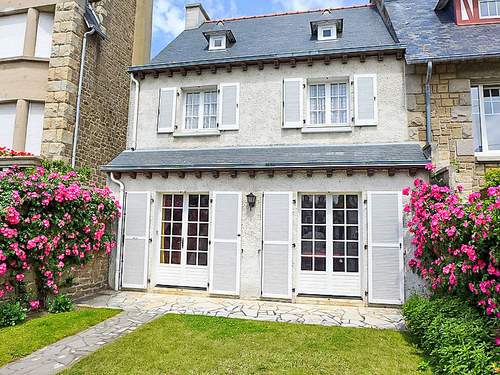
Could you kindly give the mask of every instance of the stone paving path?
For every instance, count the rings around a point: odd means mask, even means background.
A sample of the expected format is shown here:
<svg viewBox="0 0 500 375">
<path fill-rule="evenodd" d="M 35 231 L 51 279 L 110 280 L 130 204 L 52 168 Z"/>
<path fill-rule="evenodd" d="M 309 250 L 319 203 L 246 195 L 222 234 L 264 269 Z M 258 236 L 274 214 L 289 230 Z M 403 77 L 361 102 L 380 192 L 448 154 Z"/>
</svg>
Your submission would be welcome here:
<svg viewBox="0 0 500 375">
<path fill-rule="evenodd" d="M 134 330 L 139 326 L 167 313 L 187 314 L 270 321 L 304 324 L 315 324 L 327 326 L 343 326 L 400 330 L 404 329 L 404 323 L 399 309 L 330 305 L 319 305 L 217 298 L 212 298 L 200 296 L 172 295 L 132 292 L 117 292 L 107 291 L 80 302 L 85 305 L 96 307 L 121 308 L 124 312 L 81 333 L 64 339 L 0 369 L 0 375 L 14 374 L 39 375 L 54 374 L 121 336 Z"/>
</svg>

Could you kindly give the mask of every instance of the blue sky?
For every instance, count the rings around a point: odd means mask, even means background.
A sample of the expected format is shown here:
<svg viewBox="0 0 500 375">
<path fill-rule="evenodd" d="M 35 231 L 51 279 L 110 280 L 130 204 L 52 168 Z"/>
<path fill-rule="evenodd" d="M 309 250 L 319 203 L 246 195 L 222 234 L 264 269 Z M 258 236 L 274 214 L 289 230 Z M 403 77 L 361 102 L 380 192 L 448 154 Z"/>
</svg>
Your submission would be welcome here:
<svg viewBox="0 0 500 375">
<path fill-rule="evenodd" d="M 212 19 L 227 18 L 250 15 L 254 15 L 285 11 L 313 9 L 354 5 L 367 3 L 370 0 L 252 0 L 199 0 L 187 2 L 201 2 Z M 160 52 L 163 48 L 183 30 L 184 24 L 184 10 L 185 0 L 154 0 L 153 27 L 152 54 L 154 56 Z"/>
</svg>

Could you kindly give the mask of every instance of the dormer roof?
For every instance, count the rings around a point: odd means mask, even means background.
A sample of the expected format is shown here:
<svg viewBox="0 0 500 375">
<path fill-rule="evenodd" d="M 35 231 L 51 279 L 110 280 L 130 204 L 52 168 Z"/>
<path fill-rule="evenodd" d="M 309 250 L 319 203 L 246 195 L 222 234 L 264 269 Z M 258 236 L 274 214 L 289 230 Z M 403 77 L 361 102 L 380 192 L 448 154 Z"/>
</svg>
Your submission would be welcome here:
<svg viewBox="0 0 500 375">
<path fill-rule="evenodd" d="M 357 6 L 332 9 L 325 13 L 325 9 L 319 10 L 237 18 L 207 21 L 197 28 L 184 31 L 153 59 L 151 64 L 143 67 L 132 67 L 131 72 L 150 69 L 165 69 L 238 62 L 270 60 L 282 58 L 293 58 L 336 54 L 387 51 L 402 51 L 403 47 L 393 39 L 374 6 L 370 5 Z M 311 34 L 311 29 L 316 22 L 324 19 L 342 20 L 342 37 L 336 40 L 318 42 Z M 229 37 L 233 36 L 236 41 L 231 47 L 214 53 L 207 49 L 207 37 L 216 32 L 224 31 Z"/>
<path fill-rule="evenodd" d="M 326 26 L 335 25 L 337 29 L 337 34 L 342 34 L 343 28 L 343 20 L 341 19 L 337 19 L 329 18 L 331 19 L 327 19 L 315 20 L 310 22 L 311 28 L 311 33 L 316 36 L 318 32 L 318 28 L 321 26 Z"/>
<path fill-rule="evenodd" d="M 219 30 L 214 30 L 202 32 L 205 37 L 207 41 L 210 41 L 210 37 L 215 36 L 225 36 L 230 43 L 235 43 L 236 41 L 234 35 L 231 30 L 227 29 L 223 29 Z"/>
</svg>

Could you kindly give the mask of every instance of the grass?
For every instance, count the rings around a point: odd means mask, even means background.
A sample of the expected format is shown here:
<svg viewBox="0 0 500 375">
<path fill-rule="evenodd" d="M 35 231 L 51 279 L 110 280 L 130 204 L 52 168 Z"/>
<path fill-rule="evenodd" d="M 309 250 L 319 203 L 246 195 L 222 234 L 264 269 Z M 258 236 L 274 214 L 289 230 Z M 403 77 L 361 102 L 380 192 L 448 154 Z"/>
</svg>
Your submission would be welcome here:
<svg viewBox="0 0 500 375">
<path fill-rule="evenodd" d="M 418 374 L 417 368 L 422 359 L 419 352 L 408 340 L 404 333 L 386 330 L 328 327 L 196 316 L 169 314 L 150 323 L 108 345 L 66 370 L 62 374 L 93 374 L 239 374 L 371 374 Z"/>
<path fill-rule="evenodd" d="M 49 314 L 31 319 L 20 325 L 0 329 L 0 367 L 10 362 L 30 354 L 35 351 L 66 337 L 76 334 L 109 318 L 119 313 L 121 310 L 80 308 L 71 312 L 56 314 Z"/>
</svg>

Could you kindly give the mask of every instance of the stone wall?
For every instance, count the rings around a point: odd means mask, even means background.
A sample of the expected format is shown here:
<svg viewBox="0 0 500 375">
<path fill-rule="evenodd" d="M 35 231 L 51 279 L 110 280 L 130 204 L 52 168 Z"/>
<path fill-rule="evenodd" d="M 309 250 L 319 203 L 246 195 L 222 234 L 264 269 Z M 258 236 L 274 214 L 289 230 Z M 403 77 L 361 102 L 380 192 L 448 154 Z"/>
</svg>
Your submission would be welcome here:
<svg viewBox="0 0 500 375">
<path fill-rule="evenodd" d="M 496 60 L 489 62 L 448 63 L 435 64 L 431 84 L 432 90 L 431 101 L 433 161 L 438 170 L 448 168 L 451 186 L 463 185 L 466 192 L 479 189 L 484 184 L 484 174 L 487 169 L 500 166 L 500 162 L 478 162 L 474 155 L 474 147 L 472 126 L 471 85 L 498 83 L 500 79 L 500 61 Z M 408 117 L 410 138 L 425 143 L 425 127 L 426 121 L 425 96 L 426 64 L 407 66 L 406 76 Z"/>
<path fill-rule="evenodd" d="M 130 80 L 126 68 L 131 65 L 134 39 L 135 0 L 103 0 L 91 2 L 101 22 L 107 38 L 103 40 L 98 36 L 93 34 L 88 40 L 81 108 L 81 117 L 77 150 L 76 166 L 92 168 L 92 181 L 100 185 L 105 185 L 105 175 L 99 172 L 100 166 L 107 163 L 126 147 L 126 139 Z M 46 100 L 44 128 L 42 146 L 42 156 L 48 159 L 70 162 L 71 156 L 76 115 L 77 95 L 83 36 L 87 29 L 83 17 L 85 0 L 61 0 L 56 5 L 53 36 L 53 43 L 48 74 L 48 92 Z M 63 292 L 75 298 L 89 295 L 108 286 L 108 257 L 104 257 L 90 264 L 74 273 L 74 285 Z"/>
</svg>

